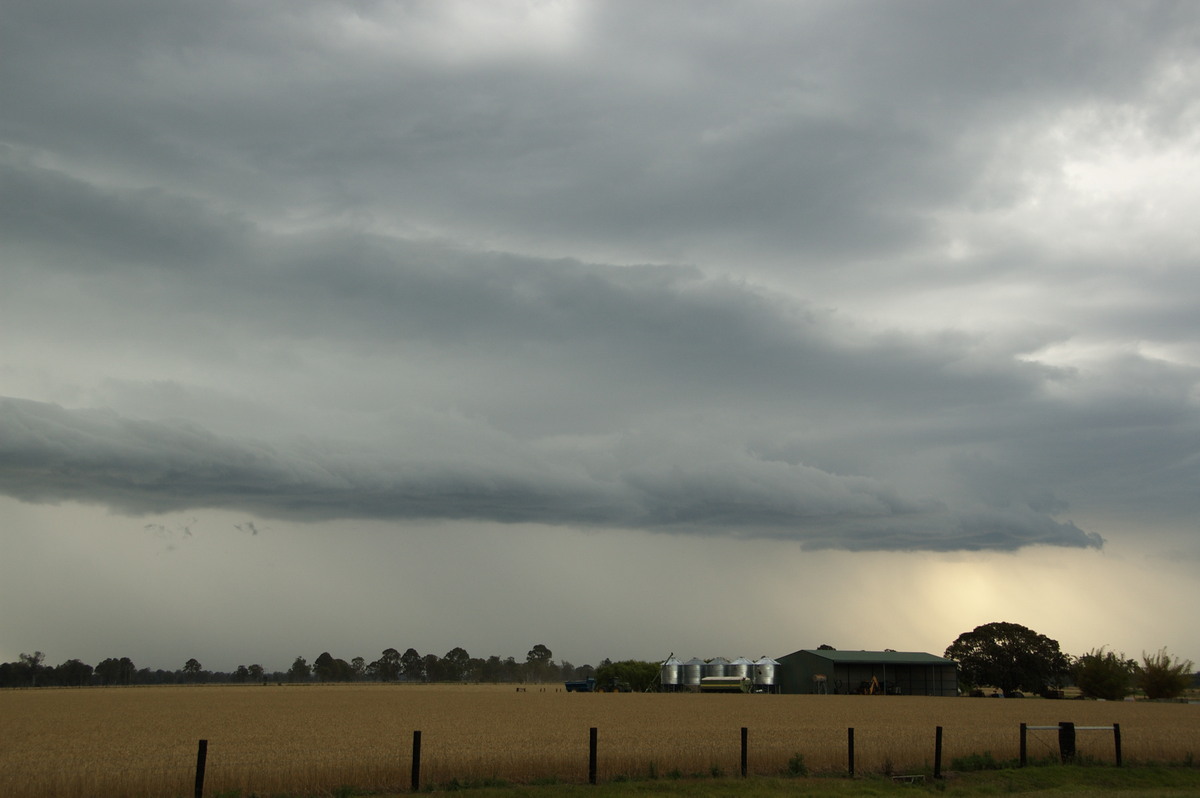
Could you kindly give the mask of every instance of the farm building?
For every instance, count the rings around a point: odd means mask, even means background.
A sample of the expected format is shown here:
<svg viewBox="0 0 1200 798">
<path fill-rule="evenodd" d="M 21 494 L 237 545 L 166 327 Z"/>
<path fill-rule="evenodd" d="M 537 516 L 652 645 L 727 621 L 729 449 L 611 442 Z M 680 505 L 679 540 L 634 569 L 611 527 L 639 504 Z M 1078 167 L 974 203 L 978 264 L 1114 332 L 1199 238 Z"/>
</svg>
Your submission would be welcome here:
<svg viewBox="0 0 1200 798">
<path fill-rule="evenodd" d="M 776 675 L 780 691 L 784 693 L 818 693 L 843 694 L 864 693 L 910 695 L 957 696 L 957 665 L 954 661 L 926 653 L 912 652 L 874 651 L 801 650 L 779 658 Z"/>
</svg>

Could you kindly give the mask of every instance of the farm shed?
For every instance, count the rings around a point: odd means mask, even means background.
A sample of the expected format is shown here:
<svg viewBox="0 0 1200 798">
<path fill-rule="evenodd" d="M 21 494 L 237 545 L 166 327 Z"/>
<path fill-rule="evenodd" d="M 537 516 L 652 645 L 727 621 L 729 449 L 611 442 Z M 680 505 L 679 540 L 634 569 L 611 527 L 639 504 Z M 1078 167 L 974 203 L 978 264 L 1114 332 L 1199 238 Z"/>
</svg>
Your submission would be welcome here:
<svg viewBox="0 0 1200 798">
<path fill-rule="evenodd" d="M 908 695 L 957 696 L 957 665 L 954 661 L 926 653 L 912 652 L 874 651 L 801 650 L 778 658 L 777 679 L 781 693 L 810 693 L 850 694 L 867 692 Z"/>
</svg>

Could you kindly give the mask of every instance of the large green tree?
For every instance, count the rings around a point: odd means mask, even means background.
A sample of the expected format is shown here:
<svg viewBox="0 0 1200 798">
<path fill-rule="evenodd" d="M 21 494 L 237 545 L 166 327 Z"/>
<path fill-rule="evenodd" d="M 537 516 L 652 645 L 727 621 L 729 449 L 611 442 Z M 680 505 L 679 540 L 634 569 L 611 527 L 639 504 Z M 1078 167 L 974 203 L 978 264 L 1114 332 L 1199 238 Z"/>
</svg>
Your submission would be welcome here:
<svg viewBox="0 0 1200 798">
<path fill-rule="evenodd" d="M 963 633 L 945 650 L 944 656 L 958 662 L 960 680 L 969 687 L 999 687 L 1005 694 L 1017 690 L 1040 692 L 1050 686 L 1057 685 L 1069 670 L 1069 661 L 1057 641 L 1019 624 L 1004 622 L 992 622 Z"/>
</svg>

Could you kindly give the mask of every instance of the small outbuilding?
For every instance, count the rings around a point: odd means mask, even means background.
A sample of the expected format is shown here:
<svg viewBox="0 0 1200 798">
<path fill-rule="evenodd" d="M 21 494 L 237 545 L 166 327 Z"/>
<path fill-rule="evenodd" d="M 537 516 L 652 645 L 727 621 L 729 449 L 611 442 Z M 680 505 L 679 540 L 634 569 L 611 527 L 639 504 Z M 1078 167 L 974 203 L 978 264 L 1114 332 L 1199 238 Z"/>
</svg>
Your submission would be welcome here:
<svg viewBox="0 0 1200 798">
<path fill-rule="evenodd" d="M 776 677 L 781 693 L 808 694 L 812 693 L 954 696 L 958 695 L 957 676 L 957 662 L 927 653 L 886 651 L 842 651 L 821 649 L 817 650 L 801 650 L 778 658 Z"/>
</svg>

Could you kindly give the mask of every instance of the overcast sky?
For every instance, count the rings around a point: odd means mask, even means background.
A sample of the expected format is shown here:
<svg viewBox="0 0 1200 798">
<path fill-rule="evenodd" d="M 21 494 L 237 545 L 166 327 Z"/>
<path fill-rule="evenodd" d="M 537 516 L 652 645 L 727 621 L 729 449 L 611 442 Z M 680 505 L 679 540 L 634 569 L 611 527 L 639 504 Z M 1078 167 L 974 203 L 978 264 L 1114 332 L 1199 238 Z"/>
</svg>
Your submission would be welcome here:
<svg viewBox="0 0 1200 798">
<path fill-rule="evenodd" d="M 0 26 L 0 662 L 40 649 L 51 663 L 130 656 L 139 667 L 287 667 L 296 655 L 376 658 L 384 647 L 518 657 L 540 642 L 559 660 L 773 655 L 819 646 L 941 652 L 961 632 L 994 620 L 1026 624 L 1078 654 L 1104 644 L 1133 656 L 1162 647 L 1200 662 L 1200 480 L 1200 6 L 1184 2 L 600 2 L 5 0 Z"/>
</svg>

